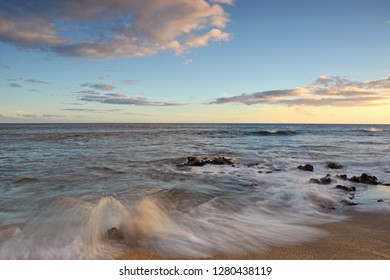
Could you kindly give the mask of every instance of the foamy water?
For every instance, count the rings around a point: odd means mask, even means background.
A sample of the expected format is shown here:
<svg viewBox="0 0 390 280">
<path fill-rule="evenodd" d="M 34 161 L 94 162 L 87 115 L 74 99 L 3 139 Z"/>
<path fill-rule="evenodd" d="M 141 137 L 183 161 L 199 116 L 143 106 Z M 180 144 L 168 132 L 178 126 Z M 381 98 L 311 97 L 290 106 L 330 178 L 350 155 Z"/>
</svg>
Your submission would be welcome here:
<svg viewBox="0 0 390 280">
<path fill-rule="evenodd" d="M 345 210 L 353 207 L 361 211 L 390 210 L 390 187 L 384 184 L 390 183 L 390 126 L 324 125 L 184 125 L 120 124 L 48 125 L 0 125 L 0 259 L 102 259 L 113 258 L 125 251 L 142 250 L 169 257 L 208 257 L 221 253 L 239 253 L 258 252 L 269 246 L 281 246 L 299 243 L 326 234 L 316 227 L 320 224 L 346 219 Z M 212 157 L 225 156 L 233 159 L 233 164 L 221 165 L 186 166 L 187 156 Z M 345 181 L 335 175 L 359 176 L 363 173 L 374 174 L 382 184 L 374 185 Z M 309 182 L 311 178 L 323 179 L 327 174 L 331 175 L 332 183 L 324 185 Z M 298 165 L 313 164 L 314 172 L 299 170 Z M 329 169 L 328 162 L 342 164 L 342 169 Z M 357 189 L 349 192 L 336 188 L 338 184 Z"/>
</svg>

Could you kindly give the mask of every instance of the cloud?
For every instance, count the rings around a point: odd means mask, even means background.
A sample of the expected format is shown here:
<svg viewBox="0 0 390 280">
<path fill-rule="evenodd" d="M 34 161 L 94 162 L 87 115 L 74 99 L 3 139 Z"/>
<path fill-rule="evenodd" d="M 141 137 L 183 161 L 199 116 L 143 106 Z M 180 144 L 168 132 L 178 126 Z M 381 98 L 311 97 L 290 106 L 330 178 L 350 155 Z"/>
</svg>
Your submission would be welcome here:
<svg viewBox="0 0 390 280">
<path fill-rule="evenodd" d="M 192 64 L 193 60 L 191 59 L 186 59 L 184 60 L 183 60 L 182 64 L 187 65 Z"/>
<path fill-rule="evenodd" d="M 138 83 L 138 80 L 123 80 L 123 83 L 129 85 L 135 84 Z"/>
<path fill-rule="evenodd" d="M 178 55 L 186 52 L 193 48 L 205 46 L 214 41 L 227 41 L 231 38 L 230 34 L 223 31 L 229 20 L 229 16 L 225 11 L 223 5 L 233 5 L 232 0 L 143 0 L 67 0 L 59 1 L 37 0 L 3 0 L 0 4 L 0 41 L 10 43 L 20 47 L 40 49 L 50 51 L 67 56 L 93 57 L 98 58 L 123 57 L 137 57 L 151 55 L 166 51 L 172 52 Z"/>
<path fill-rule="evenodd" d="M 0 6 L 0 40 L 11 43 L 17 44 L 18 46 L 47 48 L 51 46 L 59 45 L 64 43 L 68 40 L 58 37 L 58 36 L 53 28 L 54 24 L 43 18 L 32 15 L 28 15 L 25 19 L 21 18 L 13 18 L 8 16 L 8 18 L 1 15 L 8 12 Z"/>
<path fill-rule="evenodd" d="M 8 81 L 15 82 L 15 81 L 26 82 L 36 84 L 48 84 L 50 83 L 45 81 L 34 79 L 29 79 L 19 78 L 15 78 L 13 79 L 7 79 Z"/>
<path fill-rule="evenodd" d="M 11 67 L 2 63 L 0 63 L 0 68 L 8 69 L 11 68 Z"/>
<path fill-rule="evenodd" d="M 78 93 L 89 95 L 99 95 L 102 93 L 94 90 L 83 90 L 81 91 L 75 92 Z"/>
<path fill-rule="evenodd" d="M 30 83 L 34 83 L 37 84 L 35 83 L 42 84 L 50 84 L 48 82 L 34 79 L 27 79 L 25 81 Z"/>
<path fill-rule="evenodd" d="M 12 82 L 13 83 L 9 83 L 9 86 L 13 88 L 18 88 L 22 87 L 20 84 Z"/>
<path fill-rule="evenodd" d="M 249 105 L 258 104 L 267 105 L 272 104 L 276 104 L 288 106 L 306 105 L 311 106 L 370 106 L 377 105 L 381 102 L 386 101 L 390 101 L 390 77 L 386 77 L 375 80 L 361 82 L 357 81 L 351 81 L 345 78 L 338 76 L 320 76 L 311 84 L 301 87 L 291 89 L 264 91 L 247 94 L 245 93 L 236 96 L 219 98 L 207 104 L 224 104 L 233 103 Z"/>
<path fill-rule="evenodd" d="M 96 112 L 100 110 L 95 109 L 79 108 L 66 108 L 64 109 L 60 109 L 63 111 L 70 111 L 85 112 Z"/>
<path fill-rule="evenodd" d="M 60 118 L 64 118 L 64 116 L 63 115 L 47 114 L 38 115 L 36 114 L 20 114 L 18 115 L 24 118 L 35 119 L 43 119 Z"/>
<path fill-rule="evenodd" d="M 98 84 L 88 83 L 84 83 L 80 85 L 83 87 L 90 87 L 96 90 L 106 91 L 110 91 L 114 89 L 115 87 L 115 86 L 108 84 Z"/>
<path fill-rule="evenodd" d="M 144 97 L 130 97 L 124 94 L 118 94 L 110 93 L 103 95 L 86 95 L 82 96 L 79 100 L 90 102 L 95 102 L 107 104 L 127 105 L 142 106 L 177 106 L 188 105 L 185 103 L 163 102 L 155 101 L 151 101 Z"/>
</svg>

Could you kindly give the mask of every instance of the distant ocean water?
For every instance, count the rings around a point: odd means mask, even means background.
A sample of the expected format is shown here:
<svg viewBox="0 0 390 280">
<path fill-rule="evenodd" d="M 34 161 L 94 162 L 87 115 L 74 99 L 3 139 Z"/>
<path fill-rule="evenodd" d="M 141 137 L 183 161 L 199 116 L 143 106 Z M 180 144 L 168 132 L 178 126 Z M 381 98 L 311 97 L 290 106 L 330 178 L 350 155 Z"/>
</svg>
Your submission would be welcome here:
<svg viewBox="0 0 390 280">
<path fill-rule="evenodd" d="M 282 246 L 298 243 L 324 234 L 316 225 L 346 219 L 346 210 L 352 207 L 360 211 L 390 211 L 390 170 L 390 125 L 345 125 L 219 124 L 0 124 L 0 259 L 107 259 L 117 256 L 125 250 L 142 250 L 165 256 L 202 258 L 221 253 L 245 253 L 262 250 L 267 246 Z M 202 158 L 227 157 L 233 159 L 233 164 L 193 166 L 186 165 L 189 156 Z M 349 179 L 364 174 L 376 177 L 379 184 L 360 183 Z M 325 178 L 328 173 L 329 184 L 319 184 L 309 180 Z M 313 165 L 314 172 L 301 170 L 296 167 L 307 164 Z M 329 169 L 328 162 L 343 165 L 340 169 Z M 337 184 L 350 188 L 355 187 L 356 191 L 336 188 Z M 337 176 L 346 174 L 347 180 Z"/>
</svg>

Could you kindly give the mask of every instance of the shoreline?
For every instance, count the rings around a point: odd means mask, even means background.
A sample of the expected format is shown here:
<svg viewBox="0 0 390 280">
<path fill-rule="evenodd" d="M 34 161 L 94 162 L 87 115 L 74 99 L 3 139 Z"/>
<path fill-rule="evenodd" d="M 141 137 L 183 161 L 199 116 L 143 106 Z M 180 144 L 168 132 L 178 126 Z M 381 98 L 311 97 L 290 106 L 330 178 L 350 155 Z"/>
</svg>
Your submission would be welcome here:
<svg viewBox="0 0 390 280">
<path fill-rule="evenodd" d="M 240 260 L 390 260 L 390 212 L 370 212 L 348 211 L 348 219 L 340 222 L 321 225 L 317 227 L 327 232 L 325 236 L 295 245 L 282 247 L 270 247 L 263 252 L 242 255 L 228 254 L 217 255 L 206 260 L 231 260 L 235 259 Z M 163 260 L 176 259 L 167 257 L 155 255 L 148 252 L 138 251 L 123 253 L 123 254 L 114 259 L 121 260 Z"/>
</svg>

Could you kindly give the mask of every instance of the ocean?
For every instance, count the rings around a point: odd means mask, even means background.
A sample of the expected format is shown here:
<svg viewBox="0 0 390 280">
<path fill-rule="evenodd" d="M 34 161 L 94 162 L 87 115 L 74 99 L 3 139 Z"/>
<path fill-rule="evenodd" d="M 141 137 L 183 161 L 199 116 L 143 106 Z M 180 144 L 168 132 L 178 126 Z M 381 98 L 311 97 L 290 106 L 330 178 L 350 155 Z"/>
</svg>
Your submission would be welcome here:
<svg viewBox="0 0 390 280">
<path fill-rule="evenodd" d="M 348 210 L 353 209 L 360 211 L 390 211 L 390 125 L 219 124 L 0 124 L 0 259 L 113 259 L 124 252 L 141 251 L 173 258 L 205 258 L 226 253 L 243 254 L 265 250 L 269 246 L 288 246 L 326 235 L 318 226 L 348 219 Z"/>
</svg>

